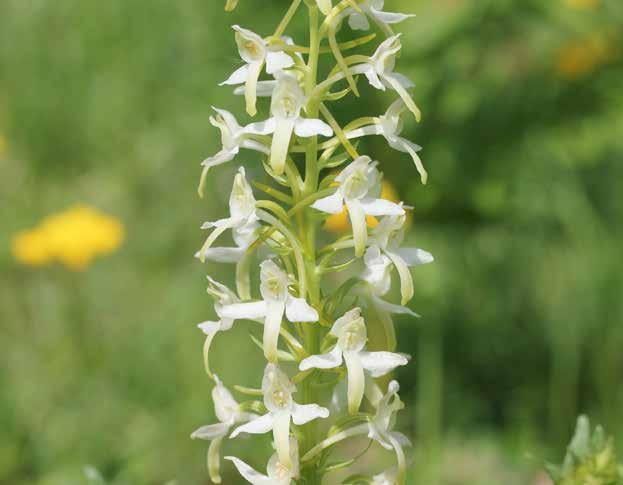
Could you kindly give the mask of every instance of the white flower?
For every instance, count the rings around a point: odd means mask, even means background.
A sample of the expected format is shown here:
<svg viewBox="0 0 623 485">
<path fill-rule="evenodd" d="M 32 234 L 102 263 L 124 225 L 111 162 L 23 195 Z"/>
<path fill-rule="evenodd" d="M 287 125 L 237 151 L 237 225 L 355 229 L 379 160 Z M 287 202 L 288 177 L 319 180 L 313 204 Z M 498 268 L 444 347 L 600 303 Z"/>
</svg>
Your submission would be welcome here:
<svg viewBox="0 0 623 485">
<path fill-rule="evenodd" d="M 208 276 L 209 285 L 208 286 L 208 292 L 215 300 L 214 308 L 219 320 L 217 321 L 206 321 L 197 325 L 204 333 L 206 337 L 203 350 L 205 367 L 208 374 L 211 375 L 209 360 L 209 351 L 213 340 L 216 334 L 220 331 L 226 331 L 231 329 L 235 320 L 227 317 L 223 317 L 221 310 L 223 306 L 239 302 L 239 299 L 236 294 L 224 285 L 216 281 Z"/>
<path fill-rule="evenodd" d="M 299 369 L 305 371 L 313 368 L 322 369 L 331 369 L 341 366 L 344 361 L 347 369 L 348 385 L 348 407 L 351 414 L 358 412 L 365 390 L 365 377 L 364 370 L 368 371 L 372 377 L 381 377 L 399 366 L 406 365 L 409 359 L 405 355 L 389 352 L 368 352 L 364 350 L 367 339 L 367 330 L 359 308 L 354 308 L 335 321 L 330 333 L 338 339 L 334 348 L 326 354 L 311 356 L 300 362 Z"/>
<path fill-rule="evenodd" d="M 290 447 L 291 465 L 285 465 L 279 459 L 278 452 L 272 455 L 267 465 L 267 476 L 258 472 L 241 460 L 232 456 L 225 457 L 225 459 L 232 461 L 240 473 L 247 481 L 253 485 L 288 485 L 299 476 L 299 454 L 298 443 L 295 437 L 290 437 Z"/>
<path fill-rule="evenodd" d="M 291 422 L 300 426 L 318 418 L 326 418 L 330 415 L 327 409 L 316 404 L 299 405 L 292 399 L 292 394 L 296 392 L 296 388 L 285 373 L 275 364 L 269 363 L 265 369 L 262 384 L 264 400 L 268 413 L 237 428 L 230 434 L 233 439 L 241 433 L 262 434 L 272 431 L 279 462 L 287 467 L 293 467 L 294 463 L 291 456 L 290 441 L 290 428 Z"/>
<path fill-rule="evenodd" d="M 404 124 L 401 116 L 406 107 L 402 99 L 399 99 L 390 105 L 385 114 L 379 117 L 377 123 L 346 132 L 347 137 L 351 139 L 369 135 L 382 135 L 393 149 L 409 154 L 413 160 L 424 184 L 427 182 L 428 175 L 417 152 L 421 150 L 420 146 L 400 136 Z"/>
<path fill-rule="evenodd" d="M 372 162 L 369 156 L 361 156 L 351 163 L 334 179 L 339 185 L 337 191 L 332 195 L 318 200 L 311 206 L 318 210 L 332 214 L 338 214 L 342 212 L 344 202 L 347 208 L 352 227 L 356 256 L 363 256 L 367 240 L 366 215 L 378 216 L 383 215 L 404 215 L 404 209 L 398 204 L 379 198 L 381 176 L 376 166 L 379 162 Z"/>
<path fill-rule="evenodd" d="M 363 278 L 371 284 L 377 291 L 377 296 L 383 296 L 389 289 L 388 258 L 397 269 L 401 284 L 401 304 L 404 305 L 412 298 L 414 293 L 413 282 L 409 267 L 434 262 L 434 257 L 428 252 L 418 248 L 405 248 L 401 247 L 404 238 L 406 215 L 384 216 L 372 231 L 369 240 L 370 247 L 364 256 L 366 267 Z"/>
<path fill-rule="evenodd" d="M 266 64 L 266 72 L 271 75 L 294 65 L 294 60 L 288 55 L 280 50 L 274 51 L 262 37 L 251 31 L 234 24 L 235 38 L 241 58 L 245 61 L 245 65 L 238 69 L 225 81 L 220 85 L 236 85 L 245 84 L 245 90 L 246 108 L 249 115 L 253 116 L 257 113 L 256 106 L 256 102 L 257 96 L 256 92 L 258 79 L 263 68 Z"/>
<path fill-rule="evenodd" d="M 270 153 L 269 148 L 265 145 L 248 137 L 251 135 L 268 135 L 272 133 L 266 123 L 262 122 L 250 124 L 244 127 L 239 125 L 233 114 L 225 110 L 213 108 L 218 115 L 210 117 L 210 123 L 221 131 L 221 139 L 223 147 L 218 153 L 202 162 L 203 169 L 199 189 L 200 195 L 203 195 L 203 189 L 208 171 L 213 167 L 226 163 L 234 159 L 239 152 L 241 148 L 257 151 L 267 155 Z"/>
<path fill-rule="evenodd" d="M 407 90 L 414 87 L 413 83 L 407 78 L 401 74 L 394 72 L 396 56 L 401 49 L 400 34 L 387 38 L 383 43 L 381 43 L 373 55 L 365 63 L 354 66 L 350 71 L 354 74 L 364 74 L 371 85 L 377 89 L 384 90 L 388 88 L 395 90 L 419 122 L 421 114 Z"/>
<path fill-rule="evenodd" d="M 316 2 L 319 8 L 324 15 L 328 15 L 331 11 L 333 7 L 332 6 L 332 1 L 330 0 L 316 0 Z"/>
<path fill-rule="evenodd" d="M 251 187 L 246 179 L 244 167 L 240 167 L 235 177 L 229 200 L 230 217 L 212 222 L 207 222 L 202 225 L 202 229 L 215 228 L 197 254 L 202 263 L 208 257 L 213 260 L 225 262 L 237 260 L 256 237 L 260 226 L 256 212 L 256 202 Z M 215 240 L 227 229 L 232 229 L 237 248 L 215 248 L 214 251 L 209 251 Z"/>
<path fill-rule="evenodd" d="M 329 125 L 318 119 L 303 118 L 301 112 L 306 103 L 306 98 L 295 75 L 287 72 L 280 72 L 275 75 L 277 82 L 272 93 L 271 106 L 271 117 L 268 121 L 270 128 L 274 131 L 271 149 L 270 165 L 277 175 L 281 175 L 284 171 L 290 142 L 293 133 L 300 137 L 306 138 L 318 135 L 329 137 L 333 135 L 333 131 Z"/>
<path fill-rule="evenodd" d="M 269 362 L 277 362 L 277 348 L 282 319 L 285 313 L 286 318 L 291 322 L 317 322 L 319 317 L 318 312 L 306 302 L 304 298 L 296 298 L 289 293 L 290 276 L 271 260 L 266 260 L 260 264 L 261 271 L 260 276 L 261 281 L 260 290 L 263 300 L 255 302 L 246 302 L 223 306 L 220 313 L 227 318 L 242 319 L 255 319 L 265 317 L 263 343 L 265 356 Z"/>
<path fill-rule="evenodd" d="M 399 13 L 383 12 L 385 0 L 366 0 L 357 4 L 363 13 L 359 12 L 352 8 L 347 10 L 349 17 L 349 26 L 355 30 L 370 30 L 370 25 L 367 15 L 387 33 L 391 34 L 390 24 L 396 24 L 416 15 L 411 15 Z"/>
<path fill-rule="evenodd" d="M 370 485 L 396 485 L 397 481 L 398 469 L 394 467 L 380 474 L 376 475 L 372 477 L 372 481 Z"/>
<path fill-rule="evenodd" d="M 216 417 L 219 421 L 219 423 L 203 426 L 198 429 L 191 434 L 191 439 L 201 439 L 211 441 L 208 451 L 207 458 L 208 468 L 212 481 L 216 483 L 221 483 L 219 471 L 220 467 L 220 448 L 222 441 L 229 432 L 233 425 L 248 421 L 256 415 L 248 413 L 242 411 L 240 406 L 235 400 L 229 391 L 215 375 L 216 386 L 212 389 L 212 396 L 214 404 Z"/>
</svg>

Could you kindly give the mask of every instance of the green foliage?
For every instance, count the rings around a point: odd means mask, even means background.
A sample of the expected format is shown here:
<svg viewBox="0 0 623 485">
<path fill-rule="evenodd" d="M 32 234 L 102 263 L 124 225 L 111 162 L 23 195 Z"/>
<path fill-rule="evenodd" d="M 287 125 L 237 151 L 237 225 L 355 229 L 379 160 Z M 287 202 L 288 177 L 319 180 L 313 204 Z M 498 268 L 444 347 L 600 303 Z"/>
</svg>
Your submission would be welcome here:
<svg viewBox="0 0 623 485">
<path fill-rule="evenodd" d="M 575 432 L 568 449 L 563 464 L 559 466 L 549 465 L 548 470 L 556 485 L 623 485 L 623 466 L 618 463 L 612 439 L 607 437 L 602 427 L 598 426 L 591 432 L 589 420 L 586 416 L 579 416 Z"/>
</svg>

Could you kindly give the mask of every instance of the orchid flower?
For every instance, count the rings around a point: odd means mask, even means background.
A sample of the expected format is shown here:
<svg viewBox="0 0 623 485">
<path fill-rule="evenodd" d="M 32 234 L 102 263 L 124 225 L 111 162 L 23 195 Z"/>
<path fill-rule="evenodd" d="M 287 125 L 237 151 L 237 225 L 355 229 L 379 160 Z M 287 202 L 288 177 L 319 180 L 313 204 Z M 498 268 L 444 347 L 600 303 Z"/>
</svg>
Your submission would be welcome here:
<svg viewBox="0 0 623 485">
<path fill-rule="evenodd" d="M 365 63 L 357 65 L 351 68 L 352 74 L 364 74 L 371 85 L 377 89 L 385 91 L 388 88 L 395 90 L 418 121 L 421 119 L 421 112 L 409 94 L 407 90 L 414 87 L 413 83 L 407 78 L 401 74 L 394 72 L 396 56 L 401 49 L 400 34 L 390 37 L 380 44 L 376 51 Z"/>
<path fill-rule="evenodd" d="M 329 125 L 319 119 L 303 118 L 301 112 L 307 101 L 296 76 L 288 72 L 280 72 L 275 75 L 277 82 L 272 93 L 271 108 L 272 117 L 268 121 L 270 128 L 274 131 L 271 149 L 270 162 L 272 168 L 277 175 L 281 175 L 284 171 L 290 142 L 293 133 L 300 137 L 306 138 L 321 135 L 327 137 L 333 136 L 333 131 Z"/>
<path fill-rule="evenodd" d="M 400 215 L 383 217 L 377 226 L 372 230 L 369 241 L 370 247 L 364 257 L 366 268 L 364 275 L 365 280 L 372 283 L 379 290 L 388 289 L 388 276 L 385 268 L 388 258 L 398 271 L 401 285 L 401 304 L 405 305 L 413 296 L 414 292 L 413 282 L 409 267 L 432 263 L 435 258 L 428 252 L 418 248 L 401 248 L 404 238 L 406 215 Z M 382 291 L 376 294 L 385 294 Z"/>
<path fill-rule="evenodd" d="M 346 204 L 353 231 L 353 235 L 355 246 L 355 252 L 358 257 L 363 255 L 367 241 L 366 215 L 378 216 L 385 215 L 404 215 L 404 209 L 398 204 L 379 198 L 381 174 L 376 167 L 379 162 L 374 162 L 367 156 L 361 156 L 351 163 L 335 178 L 338 188 L 333 195 L 317 200 L 311 207 L 329 214 L 338 214 L 342 212 L 344 203 Z"/>
<path fill-rule="evenodd" d="M 256 202 L 251 187 L 246 179 L 244 167 L 240 167 L 235 177 L 229 200 L 230 217 L 212 222 L 207 222 L 202 225 L 202 229 L 214 228 L 197 255 L 203 263 L 207 257 L 219 261 L 229 261 L 241 252 L 241 248 L 245 249 L 249 245 L 260 226 L 256 212 Z M 232 229 L 235 240 L 239 247 L 234 249 L 228 248 L 216 248 L 213 252 L 208 252 L 215 240 L 228 229 Z"/>
<path fill-rule="evenodd" d="M 286 467 L 294 467 L 295 464 L 291 454 L 290 439 L 290 428 L 291 422 L 298 426 L 303 425 L 318 418 L 326 418 L 330 415 L 327 409 L 316 404 L 299 405 L 292 399 L 292 394 L 296 392 L 296 387 L 282 370 L 275 364 L 269 363 L 265 369 L 262 384 L 262 389 L 264 400 L 268 413 L 253 420 L 235 429 L 231 435 L 233 439 L 241 433 L 262 434 L 272 431 L 279 462 Z"/>
<path fill-rule="evenodd" d="M 268 135 L 271 133 L 267 124 L 261 122 L 252 124 L 242 127 L 237 121 L 233 114 L 225 110 L 213 108 L 217 115 L 210 117 L 210 123 L 221 131 L 221 138 L 223 147 L 218 153 L 202 162 L 203 169 L 198 190 L 201 197 L 202 196 L 208 171 L 213 167 L 226 163 L 234 159 L 239 152 L 241 148 L 257 151 L 267 155 L 270 153 L 269 148 L 261 142 L 251 139 L 249 135 Z"/>
<path fill-rule="evenodd" d="M 238 296 L 226 286 L 220 283 L 208 276 L 209 285 L 208 286 L 208 292 L 215 300 L 214 308 L 219 320 L 217 321 L 206 321 L 197 325 L 199 329 L 203 331 L 206 336 L 204 347 L 204 361 L 207 374 L 212 376 L 209 363 L 209 351 L 213 340 L 216 334 L 220 331 L 226 331 L 231 329 L 235 321 L 234 319 L 223 317 L 221 310 L 223 306 L 239 302 Z"/>
<path fill-rule="evenodd" d="M 263 340 L 265 356 L 269 362 L 277 362 L 277 353 L 278 339 L 284 314 L 290 322 L 316 322 L 319 318 L 318 312 L 306 302 L 305 298 L 297 298 L 291 295 L 288 290 L 291 280 L 288 274 L 280 268 L 271 260 L 266 260 L 260 264 L 260 277 L 261 281 L 260 290 L 263 300 L 255 302 L 245 302 L 226 305 L 221 308 L 221 315 L 227 318 L 242 319 L 255 319 L 265 317 Z"/>
<path fill-rule="evenodd" d="M 321 369 L 329 369 L 340 367 L 344 361 L 347 370 L 348 386 L 348 407 L 351 414 L 358 412 L 365 391 L 365 378 L 364 369 L 374 378 L 385 375 L 397 367 L 408 364 L 409 359 L 406 355 L 389 352 L 368 352 L 364 350 L 367 339 L 367 332 L 365 323 L 359 308 L 355 308 L 336 320 L 329 334 L 337 338 L 337 343 L 327 354 L 314 355 L 302 360 L 299 366 L 299 370 L 304 371 L 314 368 Z"/>
<path fill-rule="evenodd" d="M 212 397 L 214 404 L 216 417 L 219 421 L 219 423 L 203 426 L 198 429 L 191 434 L 191 439 L 201 439 L 210 441 L 207 456 L 207 464 L 211 480 L 215 483 L 221 483 L 220 470 L 220 448 L 223 440 L 227 435 L 233 425 L 248 421 L 256 415 L 242 411 L 240 406 L 228 390 L 216 376 L 214 376 L 216 384 L 212 391 Z"/>
<path fill-rule="evenodd" d="M 393 149 L 409 154 L 413 160 L 421 177 L 422 183 L 426 184 L 428 177 L 427 173 L 420 158 L 417 153 L 423 148 L 418 145 L 400 136 L 404 125 L 401 115 L 405 111 L 406 107 L 402 99 L 399 99 L 390 105 L 385 114 L 378 117 L 376 123 L 346 132 L 347 138 L 351 139 L 369 135 L 382 135 Z"/>
<path fill-rule="evenodd" d="M 238 69 L 225 81 L 220 85 L 239 85 L 244 84 L 245 90 L 246 110 L 250 116 L 255 116 L 257 112 L 256 107 L 257 96 L 256 91 L 258 80 L 262 70 L 266 65 L 266 72 L 271 75 L 294 65 L 294 60 L 282 50 L 274 51 L 260 35 L 234 24 L 235 38 L 240 56 L 245 63 L 242 67 Z"/>
<path fill-rule="evenodd" d="M 385 0 L 366 0 L 357 4 L 362 12 L 358 12 L 352 8 L 347 10 L 349 18 L 349 26 L 354 30 L 370 30 L 369 16 L 385 32 L 391 36 L 393 33 L 389 24 L 396 24 L 415 16 L 407 14 L 386 12 L 383 11 Z"/>
<path fill-rule="evenodd" d="M 267 465 L 267 475 L 259 473 L 243 461 L 235 457 L 231 456 L 225 457 L 225 459 L 232 461 L 240 473 L 247 481 L 253 485 L 290 485 L 299 475 L 299 454 L 298 443 L 295 437 L 290 437 L 290 447 L 291 465 L 285 465 L 279 459 L 278 452 L 272 455 Z"/>
</svg>

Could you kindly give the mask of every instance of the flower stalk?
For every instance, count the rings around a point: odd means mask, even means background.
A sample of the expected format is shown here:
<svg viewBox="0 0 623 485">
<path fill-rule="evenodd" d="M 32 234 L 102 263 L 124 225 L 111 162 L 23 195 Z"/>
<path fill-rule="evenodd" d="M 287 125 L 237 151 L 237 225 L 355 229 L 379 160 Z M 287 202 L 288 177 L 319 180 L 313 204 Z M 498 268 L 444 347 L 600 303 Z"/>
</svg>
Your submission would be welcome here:
<svg viewBox="0 0 623 485">
<path fill-rule="evenodd" d="M 370 471 L 363 481 L 404 485 L 408 467 L 404 447 L 411 445 L 405 436 L 394 430 L 396 413 L 404 407 L 398 395 L 399 385 L 393 380 L 383 389 L 380 378 L 409 362 L 410 357 L 399 352 L 392 314 L 417 315 L 406 306 L 415 294 L 410 267 L 433 261 L 428 251 L 401 247 L 408 206 L 381 197 L 381 163 L 362 153 L 358 142 L 368 136 L 385 136 L 391 148 L 410 156 L 425 183 L 427 174 L 417 153 L 421 148 L 401 136 L 403 111 L 411 111 L 419 121 L 419 112 L 409 92 L 414 84 L 395 71 L 396 55 L 402 46 L 390 26 L 411 16 L 384 12 L 381 0 L 293 0 L 272 35 L 266 37 L 234 24 L 234 38 L 244 64 L 221 85 L 238 87 L 233 92 L 244 96 L 246 113 L 253 118 L 263 111 L 261 97 L 270 97 L 270 114 L 243 126 L 227 111 L 217 108 L 210 122 L 221 131 L 223 149 L 203 162 L 199 193 L 204 193 L 210 170 L 236 159 L 241 148 L 253 151 L 259 159 L 256 167 L 240 167 L 235 176 L 229 203 L 229 217 L 202 225 L 211 231 L 196 257 L 204 263 L 235 264 L 235 291 L 209 277 L 209 287 L 218 321 L 208 320 L 198 325 L 205 335 L 204 362 L 208 377 L 214 382 L 213 399 L 219 424 L 200 427 L 192 437 L 210 440 L 207 465 L 213 482 L 221 481 L 221 450 L 239 435 L 272 433 L 275 452 L 268 460 L 266 473 L 257 471 L 235 456 L 226 457 L 248 483 L 285 485 L 291 483 L 320 484 L 326 475 L 352 467 L 360 455 L 336 464 L 329 461 L 335 447 L 346 440 L 362 440 L 370 448 L 373 443 L 394 454 L 396 466 L 386 471 Z M 262 325 L 261 337 L 252 329 L 251 339 L 263 352 L 266 363 L 260 387 L 231 386 L 245 401 L 238 403 L 210 366 L 209 352 L 239 320 Z M 357 77 L 363 74 L 374 88 L 396 92 L 398 100 L 383 114 L 367 115 L 341 125 L 331 106 L 349 95 L 359 96 Z M 318 248 L 319 231 L 328 216 L 347 211 L 352 233 Z M 310 46 L 301 46 L 284 34 L 302 7 L 307 9 Z M 383 328 L 385 349 L 368 351 L 368 327 Z M 340 43 L 336 35 L 346 25 L 353 31 L 378 27 L 378 31 Z M 372 56 L 344 53 L 374 41 L 379 35 L 386 36 Z M 388 296 L 395 280 L 401 288 L 400 302 L 391 303 Z M 246 179 L 262 169 L 273 182 L 269 184 Z M 216 242 L 231 233 L 235 246 L 214 247 Z M 254 281 L 252 268 L 259 266 L 259 281 Z M 238 2 L 229 0 L 225 8 L 231 12 Z M 340 274 L 346 282 L 340 285 L 333 275 Z M 377 227 L 368 227 L 373 217 Z"/>
</svg>

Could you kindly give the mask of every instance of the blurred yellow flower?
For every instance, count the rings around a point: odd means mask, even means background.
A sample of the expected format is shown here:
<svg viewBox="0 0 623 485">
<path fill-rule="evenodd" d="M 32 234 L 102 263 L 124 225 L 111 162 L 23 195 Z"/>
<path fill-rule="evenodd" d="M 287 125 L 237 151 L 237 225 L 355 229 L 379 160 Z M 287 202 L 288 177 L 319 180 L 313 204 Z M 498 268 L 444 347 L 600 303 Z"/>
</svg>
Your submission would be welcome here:
<svg viewBox="0 0 623 485">
<path fill-rule="evenodd" d="M 611 43 L 612 39 L 600 34 L 594 34 L 589 37 L 576 42 L 571 43 L 565 46 L 559 51 L 556 66 L 557 71 L 563 78 L 570 79 L 576 79 L 591 73 L 600 66 L 607 62 L 611 58 L 613 51 Z"/>
<path fill-rule="evenodd" d="M 336 233 L 349 231 L 351 227 L 346 208 L 345 206 L 344 209 L 340 214 L 335 214 L 328 217 L 325 223 L 324 228 L 328 231 Z M 400 202 L 400 199 L 396 190 L 388 181 L 383 180 L 381 194 L 381 198 L 389 200 L 393 202 Z M 378 225 L 378 220 L 373 216 L 366 216 L 367 223 L 368 227 L 373 228 Z"/>
<path fill-rule="evenodd" d="M 565 4 L 566 3 L 568 7 L 578 9 L 582 9 L 589 10 L 594 9 L 599 7 L 601 3 L 601 0 L 566 0 Z"/>
<path fill-rule="evenodd" d="M 95 257 L 111 253 L 118 249 L 124 238 L 124 227 L 118 219 L 101 213 L 93 208 L 78 205 L 60 213 L 49 216 L 43 219 L 39 225 L 30 230 L 21 232 L 15 235 L 12 241 L 12 252 L 16 260 L 23 264 L 33 266 L 40 266 L 54 262 L 60 262 L 69 269 L 77 271 L 86 269 Z"/>
</svg>

